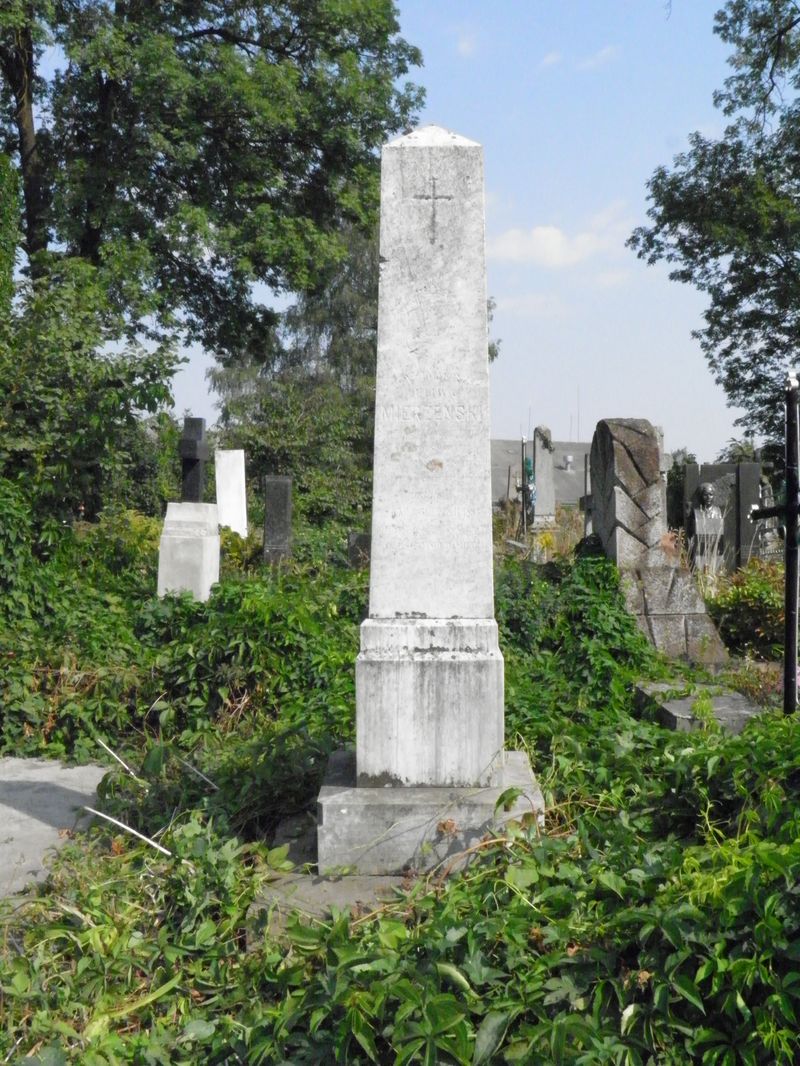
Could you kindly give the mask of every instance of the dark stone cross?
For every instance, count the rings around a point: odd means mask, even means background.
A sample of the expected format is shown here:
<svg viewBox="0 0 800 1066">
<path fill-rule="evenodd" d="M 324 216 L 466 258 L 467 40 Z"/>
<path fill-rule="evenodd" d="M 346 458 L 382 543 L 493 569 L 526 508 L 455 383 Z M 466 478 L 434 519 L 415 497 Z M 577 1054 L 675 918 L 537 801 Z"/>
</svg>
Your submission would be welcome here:
<svg viewBox="0 0 800 1066">
<path fill-rule="evenodd" d="M 205 463 L 209 457 L 209 449 L 205 437 L 205 419 L 185 417 L 183 433 L 179 442 L 179 452 L 182 462 L 182 477 L 181 502 L 202 502 L 204 489 Z"/>
<path fill-rule="evenodd" d="M 779 516 L 783 519 L 785 531 L 785 602 L 783 710 L 785 714 L 795 713 L 797 705 L 798 582 L 798 541 L 800 537 L 800 472 L 799 465 L 800 441 L 798 435 L 798 404 L 800 400 L 800 384 L 796 376 L 790 374 L 787 380 L 785 395 L 786 410 L 785 475 L 785 502 L 772 507 L 751 509 L 751 521 Z"/>
<path fill-rule="evenodd" d="M 430 179 L 431 185 L 431 190 L 430 194 L 415 194 L 413 198 L 426 201 L 430 201 L 432 205 L 430 236 L 430 243 L 434 245 L 436 236 L 436 205 L 438 200 L 447 201 L 455 199 L 452 195 L 437 194 L 436 189 L 436 178 L 432 175 Z"/>
</svg>

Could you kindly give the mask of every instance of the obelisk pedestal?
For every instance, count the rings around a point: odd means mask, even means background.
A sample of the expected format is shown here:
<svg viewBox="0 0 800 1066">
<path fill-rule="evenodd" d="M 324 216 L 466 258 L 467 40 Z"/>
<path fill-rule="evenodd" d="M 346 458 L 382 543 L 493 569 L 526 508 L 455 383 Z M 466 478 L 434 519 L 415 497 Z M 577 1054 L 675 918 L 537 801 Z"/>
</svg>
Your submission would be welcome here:
<svg viewBox="0 0 800 1066">
<path fill-rule="evenodd" d="M 220 553 L 220 542 L 217 504 L 185 502 L 167 504 L 167 511 L 160 541 L 157 588 L 159 598 L 169 593 L 190 592 L 198 601 L 208 601 L 212 586 L 219 581 Z"/>
<path fill-rule="evenodd" d="M 437 127 L 425 127 L 385 145 L 382 156 L 379 312 L 369 618 L 361 626 L 361 652 L 356 663 L 356 754 L 334 760 L 319 799 L 319 870 L 354 866 L 360 873 L 392 873 L 411 866 L 420 870 L 469 846 L 494 825 L 497 795 L 513 784 L 525 793 L 505 818 L 542 808 L 541 798 L 523 753 L 504 754 L 503 667 L 493 609 L 490 453 L 482 150 L 478 144 Z"/>
</svg>

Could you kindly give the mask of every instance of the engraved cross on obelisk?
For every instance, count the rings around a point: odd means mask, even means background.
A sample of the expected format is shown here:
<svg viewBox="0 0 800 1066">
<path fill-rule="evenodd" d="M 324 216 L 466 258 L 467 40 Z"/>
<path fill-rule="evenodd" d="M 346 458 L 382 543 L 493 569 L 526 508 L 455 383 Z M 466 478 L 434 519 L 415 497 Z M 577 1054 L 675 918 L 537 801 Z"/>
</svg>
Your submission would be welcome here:
<svg viewBox="0 0 800 1066">
<path fill-rule="evenodd" d="M 430 230 L 430 243 L 434 245 L 436 237 L 436 231 L 437 211 L 436 209 L 437 201 L 451 201 L 455 198 L 452 195 L 438 194 L 436 190 L 436 176 L 430 175 L 430 188 L 431 190 L 429 194 L 415 194 L 413 198 L 419 200 L 430 201 L 432 209 L 431 213 Z"/>
</svg>

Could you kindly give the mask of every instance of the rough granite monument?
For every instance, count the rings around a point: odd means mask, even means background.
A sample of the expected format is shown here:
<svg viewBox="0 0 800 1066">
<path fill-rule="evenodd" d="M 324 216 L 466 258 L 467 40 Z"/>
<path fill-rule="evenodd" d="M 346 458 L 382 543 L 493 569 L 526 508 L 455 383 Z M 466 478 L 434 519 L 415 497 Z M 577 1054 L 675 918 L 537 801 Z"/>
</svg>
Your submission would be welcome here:
<svg viewBox="0 0 800 1066">
<path fill-rule="evenodd" d="M 593 438 L 590 461 L 592 482 L 591 507 L 593 531 L 599 538 L 605 554 L 619 566 L 627 606 L 654 646 L 669 656 L 712 665 L 726 661 L 727 654 L 689 571 L 680 565 L 679 552 L 666 527 L 659 440 L 659 434 L 648 421 L 639 419 L 611 419 L 599 421 Z"/>
<path fill-rule="evenodd" d="M 230 450 L 217 449 L 215 453 L 215 479 L 219 524 L 232 530 L 245 539 L 248 533 L 245 467 L 245 453 L 242 449 Z"/>
<path fill-rule="evenodd" d="M 503 819 L 541 810 L 542 802 L 525 753 L 504 751 L 503 665 L 493 607 L 492 549 L 482 148 L 476 143 L 431 125 L 389 142 L 382 152 L 379 322 L 369 617 L 361 625 L 361 651 L 356 664 L 356 753 L 339 753 L 331 762 L 319 799 L 318 850 L 320 872 L 343 866 L 374 875 L 428 867 L 476 842 L 494 824 L 497 797 L 511 785 L 524 791 Z"/>
</svg>

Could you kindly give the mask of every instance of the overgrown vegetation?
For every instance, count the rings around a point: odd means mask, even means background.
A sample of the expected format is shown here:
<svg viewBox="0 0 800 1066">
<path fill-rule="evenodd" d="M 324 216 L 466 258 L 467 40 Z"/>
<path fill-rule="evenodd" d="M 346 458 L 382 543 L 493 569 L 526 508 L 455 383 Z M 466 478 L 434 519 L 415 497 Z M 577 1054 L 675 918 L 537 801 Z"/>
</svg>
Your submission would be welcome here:
<svg viewBox="0 0 800 1066">
<path fill-rule="evenodd" d="M 782 564 L 753 558 L 741 569 L 731 574 L 718 574 L 707 596 L 708 608 L 726 644 L 738 654 L 748 654 L 767 660 L 778 658 L 781 654 L 784 635 L 784 572 Z"/>
<path fill-rule="evenodd" d="M 286 863 L 283 850 L 269 847 L 279 817 L 312 808 L 328 751 L 353 739 L 356 630 L 366 603 L 366 576 L 338 565 L 344 547 L 319 532 L 305 542 L 304 560 L 280 571 L 254 569 L 245 550 L 229 552 L 228 575 L 207 604 L 153 597 L 156 528 L 133 514 L 109 515 L 31 550 L 26 502 L 6 484 L 2 587 L 2 745 L 5 752 L 101 758 L 100 738 L 127 761 L 131 774 L 114 764 L 101 789 L 101 808 L 161 845 L 169 855 L 103 824 L 74 839 L 57 860 L 48 886 L 5 907 L 0 973 L 0 1053 L 13 1063 L 215 1063 L 793 1063 L 800 984 L 798 801 L 800 758 L 796 724 L 769 710 L 739 738 L 709 730 L 679 737 L 633 715 L 632 682 L 660 668 L 621 605 L 615 569 L 599 558 L 537 566 L 509 563 L 497 574 L 497 610 L 506 661 L 507 743 L 528 748 L 548 803 L 546 827 L 518 825 L 504 840 L 486 842 L 465 875 L 409 879 L 406 893 L 374 915 L 340 914 L 322 924 L 292 923 L 279 937 L 251 927 L 249 954 L 243 951 L 248 908 L 261 882 Z"/>
</svg>

